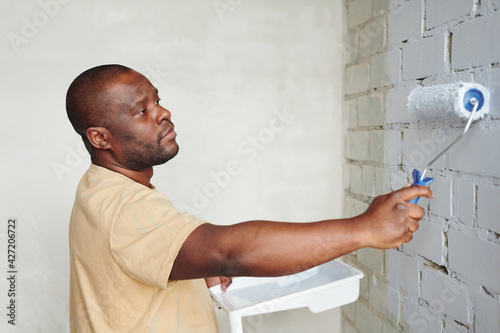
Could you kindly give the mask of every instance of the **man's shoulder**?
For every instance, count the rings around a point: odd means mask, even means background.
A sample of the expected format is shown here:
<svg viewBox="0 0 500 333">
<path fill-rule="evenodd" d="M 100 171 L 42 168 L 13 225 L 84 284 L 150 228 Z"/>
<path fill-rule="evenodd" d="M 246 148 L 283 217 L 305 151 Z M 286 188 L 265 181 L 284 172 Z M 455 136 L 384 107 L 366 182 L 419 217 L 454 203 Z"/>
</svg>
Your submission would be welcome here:
<svg viewBox="0 0 500 333">
<path fill-rule="evenodd" d="M 128 202 L 143 199 L 161 198 L 168 201 L 166 197 L 160 193 L 137 182 L 121 174 L 93 164 L 91 166 L 82 177 L 77 189 L 75 203 L 86 206 L 90 206 L 94 209 L 98 207 L 105 209 L 117 209 Z"/>
<path fill-rule="evenodd" d="M 80 190 L 109 191 L 121 191 L 127 189 L 134 192 L 141 191 L 146 191 L 151 190 L 147 187 L 138 183 L 122 174 L 97 165 L 91 164 L 90 168 L 84 173 L 78 186 Z"/>
</svg>

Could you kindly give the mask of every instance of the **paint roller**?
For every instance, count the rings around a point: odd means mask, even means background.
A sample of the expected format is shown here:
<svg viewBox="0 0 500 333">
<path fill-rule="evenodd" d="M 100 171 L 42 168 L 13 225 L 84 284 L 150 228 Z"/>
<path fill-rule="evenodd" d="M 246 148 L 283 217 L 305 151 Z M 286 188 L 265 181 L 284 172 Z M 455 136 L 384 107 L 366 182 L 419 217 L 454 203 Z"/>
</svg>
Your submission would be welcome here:
<svg viewBox="0 0 500 333">
<path fill-rule="evenodd" d="M 440 157 L 463 137 L 470 127 L 472 121 L 482 119 L 489 111 L 489 92 L 484 86 L 474 83 L 467 83 L 461 82 L 449 84 L 424 87 L 418 87 L 412 90 L 408 98 L 408 108 L 410 113 L 418 119 L 424 121 L 454 121 L 467 122 L 464 129 L 460 135 L 454 140 L 442 151 L 427 164 L 422 173 L 416 169 L 413 170 L 413 185 L 419 185 L 428 186 L 435 178 L 425 177 L 429 167 Z M 417 204 L 419 197 L 408 201 Z"/>
</svg>

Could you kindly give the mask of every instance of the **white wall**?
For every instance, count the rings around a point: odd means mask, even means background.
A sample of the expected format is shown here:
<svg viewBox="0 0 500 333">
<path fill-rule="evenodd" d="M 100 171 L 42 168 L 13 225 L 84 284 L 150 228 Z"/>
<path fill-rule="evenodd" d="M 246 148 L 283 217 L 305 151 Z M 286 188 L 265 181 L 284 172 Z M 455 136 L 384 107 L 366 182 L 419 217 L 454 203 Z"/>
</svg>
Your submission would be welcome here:
<svg viewBox="0 0 500 333">
<path fill-rule="evenodd" d="M 179 206 L 213 223 L 228 224 L 248 219 L 273 219 L 293 221 L 308 221 L 341 216 L 341 134 L 338 106 L 341 99 L 343 70 L 341 49 L 342 7 L 338 2 L 324 0 L 236 1 L 77 1 L 47 0 L 24 2 L 9 0 L 0 2 L 0 31 L 1 87 L 0 91 L 1 121 L 0 201 L 2 268 L 6 273 L 7 217 L 17 217 L 17 326 L 7 325 L 3 309 L 0 332 L 68 332 L 68 295 L 69 287 L 68 222 L 77 183 L 89 164 L 89 159 L 66 117 L 64 103 L 66 90 L 72 80 L 85 69 L 104 63 L 121 63 L 144 73 L 158 87 L 165 106 L 171 110 L 181 148 L 179 155 L 165 166 L 156 168 L 153 183 Z M 337 312 L 315 316 L 299 311 L 294 313 L 269 317 L 251 329 L 256 332 L 299 329 L 310 325 L 312 319 L 321 321 L 315 331 L 332 331 Z M 210 173 L 220 174 L 231 160 L 238 165 L 238 172 L 216 186 Z M 1 304 L 8 302 L 6 279 L 1 279 Z M 249 137 L 258 137 L 262 151 L 252 148 Z M 293 115 L 286 124 L 280 122 L 277 112 Z M 203 202 L 199 192 L 213 196 Z"/>
</svg>

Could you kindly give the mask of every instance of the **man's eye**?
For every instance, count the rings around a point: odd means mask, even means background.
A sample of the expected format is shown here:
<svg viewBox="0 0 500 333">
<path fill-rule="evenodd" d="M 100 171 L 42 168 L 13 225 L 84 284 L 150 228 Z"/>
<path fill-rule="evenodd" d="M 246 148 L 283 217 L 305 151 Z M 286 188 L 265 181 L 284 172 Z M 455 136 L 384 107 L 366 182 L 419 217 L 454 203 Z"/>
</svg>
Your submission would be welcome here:
<svg viewBox="0 0 500 333">
<path fill-rule="evenodd" d="M 137 113 L 140 114 L 144 114 L 146 111 L 146 109 L 142 109 L 144 110 L 141 110 Z"/>
<path fill-rule="evenodd" d="M 156 105 L 157 103 L 159 105 L 161 100 L 159 97 L 156 101 Z"/>
</svg>

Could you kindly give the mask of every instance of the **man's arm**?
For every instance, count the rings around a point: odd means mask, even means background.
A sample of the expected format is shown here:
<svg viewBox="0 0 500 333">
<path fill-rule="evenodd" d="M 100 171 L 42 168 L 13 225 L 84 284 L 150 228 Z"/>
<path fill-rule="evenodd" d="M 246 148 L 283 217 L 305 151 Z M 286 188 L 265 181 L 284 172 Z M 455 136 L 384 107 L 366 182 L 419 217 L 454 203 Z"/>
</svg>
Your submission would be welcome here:
<svg viewBox="0 0 500 333">
<path fill-rule="evenodd" d="M 411 240 L 414 232 L 418 229 L 418 222 L 426 213 L 420 206 L 406 202 L 418 196 L 432 197 L 432 193 L 428 188 L 421 186 L 406 186 L 400 190 L 376 197 L 364 213 L 353 218 L 304 223 L 290 223 L 266 221 L 250 221 L 227 226 L 204 224 L 195 229 L 185 241 L 175 261 L 169 279 L 178 280 L 216 276 L 277 276 L 296 273 L 321 264 L 361 248 L 370 247 L 385 249 L 397 247 Z"/>
</svg>

